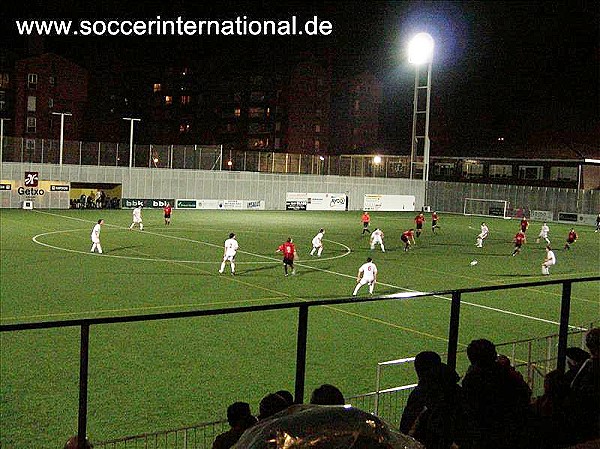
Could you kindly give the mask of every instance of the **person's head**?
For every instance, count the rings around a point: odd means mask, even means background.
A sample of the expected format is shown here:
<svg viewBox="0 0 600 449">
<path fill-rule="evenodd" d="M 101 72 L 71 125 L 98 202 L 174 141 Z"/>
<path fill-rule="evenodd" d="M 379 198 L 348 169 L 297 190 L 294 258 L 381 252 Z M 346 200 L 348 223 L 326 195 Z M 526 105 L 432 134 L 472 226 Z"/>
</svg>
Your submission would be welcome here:
<svg viewBox="0 0 600 449">
<path fill-rule="evenodd" d="M 229 423 L 231 427 L 246 428 L 255 423 L 256 423 L 256 418 L 252 415 L 249 404 L 244 402 L 236 402 L 228 406 L 227 411 L 227 418 Z"/>
<path fill-rule="evenodd" d="M 592 328 L 586 335 L 586 340 L 585 338 L 586 345 L 589 350 L 592 357 L 596 358 L 600 357 L 600 328 Z"/>
<path fill-rule="evenodd" d="M 564 397 L 568 394 L 569 388 L 567 382 L 563 373 L 557 370 L 553 370 L 546 374 L 544 378 L 544 394 L 547 396 L 560 397 Z"/>
<path fill-rule="evenodd" d="M 497 356 L 495 345 L 490 341 L 486 339 L 478 339 L 470 342 L 467 348 L 467 355 L 472 365 L 488 366 L 495 363 Z"/>
<path fill-rule="evenodd" d="M 590 357 L 590 354 L 586 351 L 578 347 L 570 347 L 566 349 L 566 361 L 568 369 L 579 369 L 584 362 Z"/>
<path fill-rule="evenodd" d="M 487 223 L 483 222 L 482 221 L 481 226 L 485 226 L 486 224 Z"/>
<path fill-rule="evenodd" d="M 441 365 L 441 359 L 440 355 L 435 352 L 431 351 L 422 351 L 415 357 L 414 364 L 414 368 L 416 373 L 419 378 L 421 378 L 427 375 L 427 373 L 431 372 L 435 369 L 439 369 Z"/>
<path fill-rule="evenodd" d="M 409 229 L 410 232 L 414 232 L 414 229 L 412 228 Z"/>
<path fill-rule="evenodd" d="M 294 404 L 294 399 L 292 393 L 287 390 L 280 390 L 275 393 L 276 394 L 280 396 L 284 399 L 285 399 L 289 406 Z"/>
<path fill-rule="evenodd" d="M 64 449 L 78 449 L 78 445 L 77 444 L 78 440 L 78 436 L 74 435 L 68 439 L 64 446 Z M 85 449 L 92 449 L 93 447 L 87 438 L 86 438 L 84 446 Z"/>
<path fill-rule="evenodd" d="M 319 232 L 322 233 L 324 233 L 324 229 L 322 227 Z"/>
<path fill-rule="evenodd" d="M 259 407 L 259 414 L 258 419 L 263 420 L 285 409 L 289 406 L 287 402 L 284 398 L 279 395 L 275 393 L 267 394 L 260 402 Z"/>
<path fill-rule="evenodd" d="M 372 258 L 370 257 L 368 257 L 366 261 L 368 262 L 366 263 L 372 262 Z"/>
<path fill-rule="evenodd" d="M 99 219 L 97 223 L 101 225 L 105 224 L 104 223 L 104 220 L 103 219 Z"/>
<path fill-rule="evenodd" d="M 336 387 L 332 385 L 328 384 L 323 384 L 312 392 L 310 400 L 310 404 L 321 405 L 345 405 L 345 400 L 343 395 L 341 391 Z"/>
<path fill-rule="evenodd" d="M 288 237 L 286 241 L 289 243 L 292 243 L 292 238 L 290 237 Z"/>
<path fill-rule="evenodd" d="M 233 232 L 229 234 L 229 238 L 234 238 L 235 236 L 235 232 L 234 234 Z"/>
</svg>

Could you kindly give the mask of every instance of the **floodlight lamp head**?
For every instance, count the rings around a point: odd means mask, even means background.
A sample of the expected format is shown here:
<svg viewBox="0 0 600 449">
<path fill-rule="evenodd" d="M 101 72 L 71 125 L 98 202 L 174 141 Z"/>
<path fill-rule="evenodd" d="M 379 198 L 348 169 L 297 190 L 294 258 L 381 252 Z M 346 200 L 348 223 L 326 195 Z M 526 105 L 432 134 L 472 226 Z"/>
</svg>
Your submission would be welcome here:
<svg viewBox="0 0 600 449">
<path fill-rule="evenodd" d="M 409 63 L 417 65 L 431 62 L 432 60 L 434 45 L 434 39 L 427 33 L 419 33 L 414 37 L 413 37 L 409 43 L 408 49 Z"/>
</svg>

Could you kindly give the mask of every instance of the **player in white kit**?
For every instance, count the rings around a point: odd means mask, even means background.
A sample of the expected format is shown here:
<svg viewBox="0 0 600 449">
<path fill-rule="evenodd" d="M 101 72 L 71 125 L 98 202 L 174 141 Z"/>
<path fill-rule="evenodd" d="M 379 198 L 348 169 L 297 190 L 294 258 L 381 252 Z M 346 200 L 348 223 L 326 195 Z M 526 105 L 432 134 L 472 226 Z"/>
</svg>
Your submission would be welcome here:
<svg viewBox="0 0 600 449">
<path fill-rule="evenodd" d="M 378 228 L 377 228 L 371 233 L 370 242 L 370 249 L 372 250 L 374 249 L 376 244 L 379 244 L 383 253 L 385 250 L 383 240 L 384 235 L 382 230 Z"/>
<path fill-rule="evenodd" d="M 357 278 L 357 283 L 352 296 L 356 296 L 359 290 L 363 285 L 368 284 L 369 286 L 369 293 L 372 294 L 375 286 L 377 274 L 377 269 L 376 265 L 372 262 L 372 258 L 368 257 L 366 262 L 359 268 Z"/>
<path fill-rule="evenodd" d="M 556 259 L 555 255 L 550 246 L 551 245 L 547 245 L 546 248 L 546 255 L 543 263 L 542 264 L 542 274 L 545 275 L 550 275 L 549 270 L 550 266 L 552 266 L 556 264 Z"/>
<path fill-rule="evenodd" d="M 549 228 L 546 222 L 544 222 L 541 228 L 538 238 L 536 239 L 536 243 L 540 243 L 540 239 L 544 239 L 547 244 L 550 245 L 550 241 L 548 237 L 549 229 Z"/>
<path fill-rule="evenodd" d="M 230 233 L 229 238 L 225 241 L 224 246 L 224 251 L 223 260 L 220 268 L 219 273 L 223 273 L 225 268 L 226 262 L 229 261 L 231 269 L 231 274 L 235 276 L 235 259 L 236 253 L 239 247 L 236 237 L 234 233 Z"/>
<path fill-rule="evenodd" d="M 136 224 L 138 225 L 140 230 L 143 230 L 142 215 L 142 205 L 137 205 L 133 210 L 132 214 L 133 220 L 132 218 L 132 223 L 128 229 L 132 230 Z"/>
<path fill-rule="evenodd" d="M 481 226 L 480 233 L 477 237 L 477 241 L 476 246 L 480 248 L 483 247 L 483 241 L 488 238 L 489 233 L 489 229 L 485 222 L 482 222 Z"/>
<path fill-rule="evenodd" d="M 322 241 L 324 233 L 324 229 L 322 228 L 312 240 L 312 249 L 310 253 L 311 256 L 313 256 L 316 250 L 317 254 L 317 257 L 321 257 L 323 246 Z"/>
<path fill-rule="evenodd" d="M 104 219 L 99 219 L 97 223 L 93 228 L 91 234 L 92 246 L 90 252 L 94 252 L 97 248 L 98 253 L 101 254 L 103 253 L 100 241 L 100 235 L 101 227 L 104 223 Z"/>
</svg>

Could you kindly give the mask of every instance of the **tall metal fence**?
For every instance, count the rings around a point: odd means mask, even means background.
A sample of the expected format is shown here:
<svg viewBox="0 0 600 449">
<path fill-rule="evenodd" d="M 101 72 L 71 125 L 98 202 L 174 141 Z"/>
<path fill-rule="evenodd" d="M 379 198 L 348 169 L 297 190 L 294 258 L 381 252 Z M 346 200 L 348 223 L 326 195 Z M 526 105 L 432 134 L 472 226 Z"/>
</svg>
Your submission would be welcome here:
<svg viewBox="0 0 600 449">
<path fill-rule="evenodd" d="M 429 202 L 433 210 L 461 213 L 463 212 L 465 198 L 473 198 L 503 200 L 508 201 L 514 209 L 521 208 L 531 210 L 539 210 L 552 211 L 556 219 L 559 212 L 566 212 L 595 215 L 600 209 L 600 190 L 584 190 L 550 187 L 542 187 L 518 185 L 484 184 L 453 182 L 429 181 L 428 186 L 428 194 Z"/>
<path fill-rule="evenodd" d="M 129 144 L 100 142 L 64 141 L 61 158 L 60 141 L 51 139 L 29 139 L 4 136 L 3 141 L 2 162 L 40 163 L 59 164 L 59 163 L 75 165 L 160 168 L 202 170 L 224 170 L 300 174 L 400 178 L 408 178 L 408 156 L 381 156 L 381 161 L 376 163 L 371 155 L 340 155 L 336 156 L 312 154 L 302 154 L 250 151 L 234 151 L 224 150 L 220 145 L 144 145 L 134 144 L 130 152 Z"/>
</svg>

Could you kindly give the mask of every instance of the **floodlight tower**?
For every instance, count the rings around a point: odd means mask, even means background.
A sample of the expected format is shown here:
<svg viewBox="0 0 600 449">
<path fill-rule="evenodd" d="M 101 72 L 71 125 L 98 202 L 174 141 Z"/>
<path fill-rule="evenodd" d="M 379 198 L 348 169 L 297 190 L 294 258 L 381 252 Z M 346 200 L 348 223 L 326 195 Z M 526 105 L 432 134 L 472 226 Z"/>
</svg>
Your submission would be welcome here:
<svg viewBox="0 0 600 449">
<path fill-rule="evenodd" d="M 423 142 L 423 181 L 425 181 L 425 195 L 424 202 L 427 203 L 427 184 L 429 177 L 429 164 L 430 148 L 429 129 L 430 107 L 432 62 L 434 45 L 434 39 L 427 33 L 418 33 L 409 43 L 408 49 L 409 63 L 415 64 L 415 78 L 413 108 L 413 114 L 410 169 L 410 179 L 413 179 L 413 172 L 417 159 L 420 147 L 419 143 Z M 426 83 L 422 82 L 420 70 L 424 64 L 427 68 Z M 422 108 L 422 101 L 421 101 L 423 90 L 426 96 L 425 109 Z M 417 127 L 418 122 L 424 121 L 424 126 Z M 424 130 L 423 134 L 417 134 L 417 129 Z"/>
</svg>

